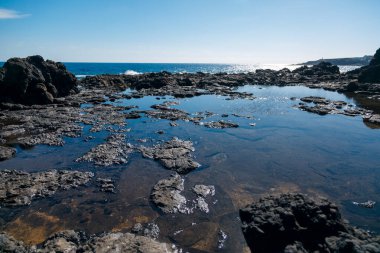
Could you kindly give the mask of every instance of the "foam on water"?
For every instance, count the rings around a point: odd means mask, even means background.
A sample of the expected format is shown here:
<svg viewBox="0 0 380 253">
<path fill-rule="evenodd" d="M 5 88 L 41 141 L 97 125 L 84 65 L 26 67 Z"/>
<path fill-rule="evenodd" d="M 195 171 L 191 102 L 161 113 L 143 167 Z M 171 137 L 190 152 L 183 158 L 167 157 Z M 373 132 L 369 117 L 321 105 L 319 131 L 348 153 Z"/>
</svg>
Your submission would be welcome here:
<svg viewBox="0 0 380 253">
<path fill-rule="evenodd" d="M 126 75 L 138 75 L 142 74 L 142 73 L 132 70 L 128 70 L 123 73 Z"/>
</svg>

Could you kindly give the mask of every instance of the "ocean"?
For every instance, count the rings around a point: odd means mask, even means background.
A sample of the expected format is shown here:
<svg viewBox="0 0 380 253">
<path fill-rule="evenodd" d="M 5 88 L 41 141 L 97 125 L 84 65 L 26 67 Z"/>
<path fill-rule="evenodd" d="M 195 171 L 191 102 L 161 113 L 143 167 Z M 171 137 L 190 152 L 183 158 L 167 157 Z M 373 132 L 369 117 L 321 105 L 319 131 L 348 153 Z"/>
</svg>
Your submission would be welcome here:
<svg viewBox="0 0 380 253">
<path fill-rule="evenodd" d="M 71 72 L 79 78 L 87 76 L 102 74 L 127 74 L 132 75 L 144 73 L 166 71 L 174 73 L 193 73 L 197 72 L 216 73 L 224 72 L 229 73 L 243 73 L 252 72 L 258 69 L 269 69 L 278 70 L 286 68 L 293 70 L 301 66 L 297 65 L 277 64 L 220 64 L 174 63 L 91 63 L 65 62 L 64 64 L 70 72 Z M 339 66 L 341 72 L 347 72 L 361 66 Z M 3 66 L 4 62 L 0 62 L 0 66 Z"/>
</svg>

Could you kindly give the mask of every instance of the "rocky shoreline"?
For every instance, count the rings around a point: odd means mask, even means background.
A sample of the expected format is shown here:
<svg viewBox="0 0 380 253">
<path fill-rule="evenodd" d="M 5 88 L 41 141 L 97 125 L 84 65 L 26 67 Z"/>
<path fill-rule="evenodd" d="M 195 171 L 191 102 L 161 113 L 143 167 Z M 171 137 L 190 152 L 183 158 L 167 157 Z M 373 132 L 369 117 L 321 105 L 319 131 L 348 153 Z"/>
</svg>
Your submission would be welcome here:
<svg viewBox="0 0 380 253">
<path fill-rule="evenodd" d="M 135 106 L 119 106 L 109 103 L 122 99 L 140 98 L 146 96 L 185 98 L 204 95 L 219 95 L 228 100 L 241 99 L 254 100 L 254 94 L 237 91 L 238 86 L 250 85 L 303 86 L 366 96 L 377 104 L 380 98 L 380 81 L 378 76 L 380 65 L 380 50 L 378 50 L 369 66 L 347 73 L 340 73 L 336 66 L 324 62 L 311 67 L 304 66 L 292 71 L 285 69 L 277 71 L 269 70 L 258 70 L 254 73 L 228 74 L 189 73 L 181 74 L 164 72 L 135 75 L 99 75 L 77 80 L 62 64 L 44 60 L 39 56 L 10 59 L 0 70 L 0 162 L 17 156 L 16 147 L 28 148 L 42 144 L 53 146 L 65 146 L 65 137 L 80 138 L 84 141 L 92 140 L 93 135 L 84 135 L 83 127 L 89 127 L 89 133 L 95 134 L 104 131 L 109 134 L 105 141 L 83 154 L 78 154 L 76 162 L 94 163 L 98 168 L 128 163 L 129 155 L 139 152 L 142 157 L 157 161 L 165 168 L 175 172 L 171 177 L 159 180 L 153 185 L 149 199 L 162 214 L 188 214 L 196 210 L 209 213 L 210 198 L 215 195 L 215 186 L 198 184 L 191 188 L 194 199 L 188 200 L 184 194 L 184 175 L 192 172 L 201 166 L 193 155 L 194 143 L 176 137 L 153 145 L 134 145 L 126 141 L 126 135 L 129 131 L 126 120 L 135 120 L 144 116 L 154 119 L 166 119 L 172 127 L 178 126 L 178 121 L 190 122 L 198 126 L 220 129 L 240 127 L 237 123 L 227 120 L 228 114 L 220 115 L 224 120 L 209 120 L 215 113 L 205 111 L 193 114 L 174 108 L 177 102 L 167 102 L 153 105 L 149 110 L 141 110 Z M 241 210 L 240 215 L 246 240 L 252 251 L 265 252 L 337 252 L 341 250 L 376 252 L 380 251 L 380 239 L 346 224 L 341 218 L 338 208 L 326 200 L 313 200 L 302 194 L 269 196 Z M 88 236 L 81 232 L 65 231 L 54 235 L 40 245 L 28 246 L 4 234 L 0 234 L 0 248 L 8 252 L 49 252 L 69 249 L 73 252 L 109 252 L 116 248 L 124 252 L 179 252 L 175 246 L 159 242 L 148 232 L 157 230 L 153 225 L 144 235 L 143 228 L 135 228 L 136 233 L 110 233 Z M 85 186 L 94 177 L 94 173 L 68 170 L 54 170 L 30 173 L 12 170 L 2 170 L 0 174 L 0 205 L 8 207 L 25 206 L 38 199 L 50 196 L 59 191 Z M 321 115 L 340 114 L 347 116 L 361 116 L 364 122 L 380 127 L 380 115 L 370 108 L 359 108 L 345 102 L 310 96 L 299 98 L 300 102 L 295 107 L 301 110 Z M 97 178 L 96 183 L 101 192 L 114 193 L 117 188 L 111 178 Z M 221 230 L 220 236 L 223 243 L 228 236 Z M 164 130 L 158 130 L 157 134 L 165 134 Z M 270 244 L 274 240 L 278 241 L 277 245 Z M 132 92 L 124 93 L 127 88 Z"/>
</svg>

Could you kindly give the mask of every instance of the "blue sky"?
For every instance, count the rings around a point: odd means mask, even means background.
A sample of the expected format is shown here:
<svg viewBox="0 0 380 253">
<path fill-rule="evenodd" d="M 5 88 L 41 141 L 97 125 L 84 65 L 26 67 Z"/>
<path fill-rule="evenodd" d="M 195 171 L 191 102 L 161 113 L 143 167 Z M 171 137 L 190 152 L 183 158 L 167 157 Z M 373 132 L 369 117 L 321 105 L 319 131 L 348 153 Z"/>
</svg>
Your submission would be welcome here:
<svg viewBox="0 0 380 253">
<path fill-rule="evenodd" d="M 59 61 L 112 62 L 177 62 L 222 63 L 295 63 L 318 58 L 360 56 L 374 53 L 380 46 L 380 1 L 375 0 L 237 0 L 63 0 L 0 0 L 0 60 L 5 60 L 13 56 L 24 57 L 28 55 L 39 54 L 46 58 Z"/>
</svg>

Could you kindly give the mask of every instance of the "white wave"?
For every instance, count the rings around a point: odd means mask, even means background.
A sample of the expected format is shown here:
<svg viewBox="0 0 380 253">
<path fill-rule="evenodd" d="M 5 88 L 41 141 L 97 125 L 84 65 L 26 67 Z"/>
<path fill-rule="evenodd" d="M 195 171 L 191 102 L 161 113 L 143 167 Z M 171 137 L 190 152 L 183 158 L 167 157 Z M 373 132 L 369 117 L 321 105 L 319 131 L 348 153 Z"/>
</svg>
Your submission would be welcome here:
<svg viewBox="0 0 380 253">
<path fill-rule="evenodd" d="M 135 70 L 128 70 L 123 73 L 126 75 L 138 75 L 142 74 L 142 73 L 134 71 Z"/>
</svg>

